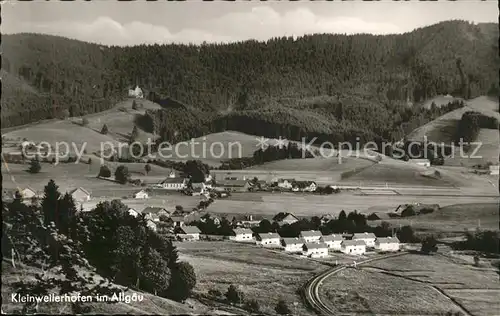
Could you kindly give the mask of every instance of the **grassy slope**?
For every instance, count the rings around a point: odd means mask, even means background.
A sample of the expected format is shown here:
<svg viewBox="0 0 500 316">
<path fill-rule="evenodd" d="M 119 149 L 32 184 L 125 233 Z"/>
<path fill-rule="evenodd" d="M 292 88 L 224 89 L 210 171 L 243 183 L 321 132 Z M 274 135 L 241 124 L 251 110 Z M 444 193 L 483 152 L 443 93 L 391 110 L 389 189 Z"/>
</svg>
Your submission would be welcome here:
<svg viewBox="0 0 500 316">
<path fill-rule="evenodd" d="M 92 314 L 138 314 L 142 315 L 161 314 L 165 315 L 176 314 L 206 314 L 211 312 L 209 308 L 194 301 L 189 303 L 195 308 L 191 308 L 188 304 L 183 304 L 146 293 L 137 293 L 145 295 L 143 302 L 132 302 L 129 304 L 122 302 L 111 304 L 95 302 L 89 303 Z M 11 302 L 10 295 L 15 292 L 11 285 L 21 278 L 28 279 L 32 279 L 36 274 L 41 272 L 38 268 L 22 266 L 14 269 L 9 262 L 2 261 L 2 270 L 3 274 L 2 279 L 2 311 L 6 313 L 12 313 L 17 310 L 18 312 L 22 307 L 20 303 Z M 44 303 L 40 305 L 39 313 L 50 314 L 64 314 L 70 312 L 68 304 L 60 303 Z M 134 291 L 129 291 L 125 292 L 131 295 Z M 96 283 L 101 279 L 97 276 Z"/>
<path fill-rule="evenodd" d="M 475 229 L 479 224 L 482 229 L 498 230 L 498 218 L 499 202 L 494 203 L 479 203 L 469 204 L 451 205 L 445 206 L 435 212 L 402 219 L 386 219 L 384 220 L 395 226 L 411 224 L 415 229 L 420 230 L 442 232 L 456 232 L 460 233 L 467 229 Z M 379 224 L 380 220 L 373 223 Z"/>
<path fill-rule="evenodd" d="M 205 294 L 210 289 L 218 289 L 224 294 L 230 284 L 237 285 L 244 293 L 246 299 L 257 299 L 262 311 L 274 314 L 274 308 L 277 301 L 280 297 L 284 298 L 292 308 L 292 302 L 299 302 L 296 312 L 300 315 L 311 315 L 310 311 L 305 308 L 296 290 L 315 274 L 320 272 L 325 267 L 315 262 L 294 257 L 264 249 L 251 245 L 240 244 L 229 242 L 205 242 L 201 243 L 179 243 L 178 247 L 181 259 L 190 262 L 194 267 L 198 278 L 195 290 Z"/>
<path fill-rule="evenodd" d="M 462 115 L 468 111 L 476 111 L 488 116 L 495 117 L 500 121 L 500 113 L 497 112 L 499 101 L 483 96 L 470 100 L 466 101 L 467 106 L 448 113 L 416 129 L 409 134 L 408 139 L 413 140 L 423 140 L 424 136 L 427 136 L 428 140 L 435 142 L 449 144 L 454 141 L 454 134 L 456 130 L 456 126 Z M 483 144 L 476 156 L 482 156 L 482 158 L 475 159 L 461 158 L 459 152 L 456 153 L 454 158 L 446 159 L 445 165 L 471 165 L 488 162 L 497 162 L 499 155 L 499 146 L 500 140 L 498 131 L 483 129 L 480 133 L 477 140 Z"/>
</svg>

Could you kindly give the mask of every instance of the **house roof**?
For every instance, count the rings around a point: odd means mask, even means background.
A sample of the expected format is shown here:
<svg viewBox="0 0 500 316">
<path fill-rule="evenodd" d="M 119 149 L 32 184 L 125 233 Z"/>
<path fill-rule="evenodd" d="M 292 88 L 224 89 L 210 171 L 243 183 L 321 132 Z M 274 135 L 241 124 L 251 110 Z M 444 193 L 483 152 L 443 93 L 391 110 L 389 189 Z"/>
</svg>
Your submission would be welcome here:
<svg viewBox="0 0 500 316">
<path fill-rule="evenodd" d="M 366 246 L 365 242 L 362 240 L 345 240 L 342 242 L 342 246 Z"/>
<path fill-rule="evenodd" d="M 185 220 L 185 216 L 171 216 L 170 219 L 174 222 L 184 222 Z"/>
<path fill-rule="evenodd" d="M 168 212 L 165 208 L 159 207 L 145 207 L 147 208 L 143 209 L 142 213 L 158 213 L 162 211 L 164 211 L 168 213 Z"/>
<path fill-rule="evenodd" d="M 330 214 L 326 214 L 320 217 L 322 218 L 319 219 L 324 220 L 331 220 L 337 218 L 334 215 Z"/>
<path fill-rule="evenodd" d="M 134 193 L 134 195 L 136 195 L 142 193 L 146 193 L 147 194 L 146 190 L 141 190 Z"/>
<path fill-rule="evenodd" d="M 282 238 L 282 240 L 285 245 L 300 244 L 304 244 L 305 242 L 306 241 L 302 238 L 294 237 L 296 238 Z"/>
<path fill-rule="evenodd" d="M 322 236 L 321 232 L 319 231 L 312 230 L 308 231 L 301 231 L 300 234 L 303 237 L 318 237 Z"/>
<path fill-rule="evenodd" d="M 218 186 L 231 187 L 242 187 L 246 185 L 248 181 L 246 180 L 220 180 L 216 182 L 217 187 Z"/>
<path fill-rule="evenodd" d="M 326 242 L 329 241 L 340 241 L 344 240 L 341 235 L 324 235 L 326 236 L 322 236 L 322 240 Z"/>
<path fill-rule="evenodd" d="M 372 233 L 364 232 L 366 233 L 355 233 L 352 238 L 355 239 L 362 239 L 371 238 L 375 239 L 377 237 Z"/>
<path fill-rule="evenodd" d="M 380 244 L 384 243 L 389 244 L 394 243 L 398 243 L 400 242 L 398 238 L 396 237 L 388 237 L 384 238 L 378 238 L 377 237 L 376 242 Z"/>
<path fill-rule="evenodd" d="M 298 220 L 298 218 L 292 214 L 287 212 L 281 212 L 279 213 L 273 217 L 273 221 L 279 221 L 277 222 L 284 220 L 286 217 L 291 216 Z"/>
<path fill-rule="evenodd" d="M 180 228 L 185 234 L 197 234 L 201 233 L 201 232 L 198 227 L 194 226 L 185 226 Z"/>
<path fill-rule="evenodd" d="M 279 240 L 280 236 L 280 235 L 276 233 L 262 233 L 258 234 L 259 238 L 262 239 L 274 239 L 278 238 Z"/>
<path fill-rule="evenodd" d="M 184 183 L 186 179 L 181 177 L 176 177 L 172 178 L 167 178 L 160 183 L 160 184 L 169 183 Z"/>
<path fill-rule="evenodd" d="M 308 187 L 312 185 L 313 183 L 314 185 L 317 184 L 313 181 L 293 181 L 292 185 L 294 186 L 301 187 Z"/>
<path fill-rule="evenodd" d="M 237 229 L 233 229 L 233 231 L 236 235 L 245 234 L 253 234 L 253 231 L 249 229 L 241 228 L 235 228 Z"/>
<path fill-rule="evenodd" d="M 304 246 L 307 249 L 321 249 L 328 248 L 328 246 L 324 243 L 305 243 Z"/>
<path fill-rule="evenodd" d="M 203 188 L 205 187 L 205 183 L 191 183 L 191 185 L 193 189 L 198 188 Z"/>
<path fill-rule="evenodd" d="M 88 191 L 81 187 L 77 187 L 79 188 L 76 188 L 71 191 L 70 190 L 70 194 L 73 195 L 75 192 L 80 190 L 81 191 L 88 195 L 90 195 L 90 193 Z"/>
</svg>

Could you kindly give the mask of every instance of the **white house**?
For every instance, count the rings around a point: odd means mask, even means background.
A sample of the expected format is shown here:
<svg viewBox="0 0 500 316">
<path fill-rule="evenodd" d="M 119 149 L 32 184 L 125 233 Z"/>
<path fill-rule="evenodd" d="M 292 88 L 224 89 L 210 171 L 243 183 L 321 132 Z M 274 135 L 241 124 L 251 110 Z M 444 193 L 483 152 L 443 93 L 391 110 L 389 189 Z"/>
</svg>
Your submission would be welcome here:
<svg viewBox="0 0 500 316">
<path fill-rule="evenodd" d="M 22 198 L 25 199 L 30 199 L 38 196 L 36 191 L 28 187 L 25 188 L 19 192 Z"/>
<path fill-rule="evenodd" d="M 305 243 L 303 246 L 302 251 L 303 249 L 303 255 L 313 258 L 320 258 L 327 257 L 328 255 L 328 247 L 326 244 L 322 243 Z"/>
<path fill-rule="evenodd" d="M 292 191 L 296 192 L 300 191 L 309 192 L 313 192 L 316 190 L 317 186 L 315 182 L 313 181 L 294 181 L 292 184 Z"/>
<path fill-rule="evenodd" d="M 139 212 L 132 208 L 129 208 L 128 213 L 130 215 L 136 217 L 139 215 Z"/>
<path fill-rule="evenodd" d="M 499 165 L 490 165 L 489 168 L 490 174 L 493 175 L 499 175 Z"/>
<path fill-rule="evenodd" d="M 151 230 L 156 231 L 157 231 L 157 225 L 154 221 L 150 220 L 148 220 L 147 223 L 147 228 L 148 226 Z"/>
<path fill-rule="evenodd" d="M 186 220 L 186 216 L 171 216 L 170 219 L 171 222 L 173 227 L 183 227 L 185 224 Z"/>
<path fill-rule="evenodd" d="M 362 240 L 344 240 L 341 245 L 341 252 L 352 255 L 361 255 L 365 253 L 366 251 L 366 245 L 364 241 Z"/>
<path fill-rule="evenodd" d="M 301 231 L 300 236 L 301 237 L 305 240 L 306 243 L 318 243 L 320 240 L 322 236 L 321 232 L 319 231 L 311 230 L 309 231 Z"/>
<path fill-rule="evenodd" d="M 400 249 L 400 242 L 398 238 L 396 237 L 388 237 L 386 238 L 377 238 L 375 242 L 375 249 L 382 252 L 390 252 L 399 251 Z"/>
<path fill-rule="evenodd" d="M 292 253 L 301 252 L 303 249 L 303 245 L 305 244 L 305 240 L 303 238 L 299 238 L 295 237 L 297 238 L 282 238 L 281 241 L 281 245 L 284 249 L 285 252 L 294 252 Z"/>
<path fill-rule="evenodd" d="M 324 215 L 320 218 L 321 222 L 323 225 L 328 223 L 329 221 L 334 220 L 337 218 L 334 215 L 330 214 L 326 214 Z"/>
<path fill-rule="evenodd" d="M 292 179 L 278 179 L 277 184 L 277 185 L 279 188 L 288 189 L 292 189 L 293 183 L 296 180 Z"/>
<path fill-rule="evenodd" d="M 365 232 L 363 233 L 355 233 L 352 238 L 354 240 L 361 240 L 365 242 L 367 248 L 368 247 L 372 247 L 372 249 L 375 245 L 376 236 L 372 233 Z"/>
<path fill-rule="evenodd" d="M 195 226 L 184 226 L 180 228 L 179 227 L 179 232 L 175 235 L 179 238 L 183 240 L 192 240 L 190 241 L 198 240 L 200 239 L 200 235 L 201 231 Z"/>
<path fill-rule="evenodd" d="M 169 177 L 163 181 L 158 185 L 162 188 L 168 190 L 174 190 L 178 191 L 183 190 L 187 187 L 188 179 L 180 177 L 175 177 L 173 178 Z"/>
<path fill-rule="evenodd" d="M 299 221 L 297 217 L 290 213 L 279 212 L 275 217 L 274 215 L 273 221 L 276 222 L 281 226 L 287 224 L 289 225 Z"/>
<path fill-rule="evenodd" d="M 137 85 L 135 89 L 130 89 L 128 93 L 129 97 L 141 98 L 142 99 L 144 97 L 142 89 L 138 86 Z"/>
<path fill-rule="evenodd" d="M 235 228 L 237 229 L 233 229 L 233 232 L 234 236 L 230 236 L 229 239 L 234 241 L 245 242 L 252 242 L 253 240 L 253 231 L 249 229 L 243 228 Z"/>
<path fill-rule="evenodd" d="M 322 236 L 320 240 L 321 243 L 325 243 L 328 247 L 328 248 L 336 251 L 340 251 L 341 249 L 341 245 L 344 239 L 343 238 L 341 235 L 337 235 L 334 234 L 330 235 Z"/>
<path fill-rule="evenodd" d="M 149 198 L 149 194 L 144 190 L 140 190 L 139 192 L 134 193 L 134 198 L 137 199 L 147 199 Z"/>
<path fill-rule="evenodd" d="M 82 187 L 78 187 L 70 192 L 70 194 L 76 202 L 82 202 L 89 201 L 91 198 L 91 196 L 89 192 L 83 188 Z"/>
<path fill-rule="evenodd" d="M 256 244 L 259 245 L 266 247 L 279 247 L 280 245 L 280 238 L 279 234 L 275 233 L 261 233 L 256 236 Z"/>
<path fill-rule="evenodd" d="M 409 159 L 409 162 L 414 163 L 414 164 L 426 167 L 430 167 L 431 165 L 430 161 L 427 159 Z"/>
<path fill-rule="evenodd" d="M 171 215 L 170 214 L 165 208 L 161 207 L 146 207 L 141 213 L 145 214 L 147 219 L 153 220 L 155 222 L 159 222 L 161 216 L 165 216 L 169 217 Z"/>
</svg>

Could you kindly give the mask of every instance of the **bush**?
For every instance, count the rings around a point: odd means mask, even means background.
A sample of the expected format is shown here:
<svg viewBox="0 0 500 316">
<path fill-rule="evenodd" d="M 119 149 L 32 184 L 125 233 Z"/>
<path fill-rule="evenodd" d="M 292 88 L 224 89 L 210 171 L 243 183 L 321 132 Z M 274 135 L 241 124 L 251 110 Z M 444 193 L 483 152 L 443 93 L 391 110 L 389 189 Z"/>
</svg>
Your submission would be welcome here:
<svg viewBox="0 0 500 316">
<path fill-rule="evenodd" d="M 422 208 L 419 213 L 422 214 L 426 214 L 433 213 L 434 211 L 434 209 L 432 208 Z"/>
<path fill-rule="evenodd" d="M 429 254 L 433 252 L 437 252 L 438 248 L 437 246 L 437 242 L 433 235 L 429 237 L 425 238 L 423 242 L 422 241 L 421 252 L 422 252 L 426 254 Z"/>
<path fill-rule="evenodd" d="M 253 313 L 258 313 L 260 309 L 260 308 L 259 304 L 257 300 L 252 299 L 252 300 L 247 301 L 244 306 L 244 308 Z"/>
<path fill-rule="evenodd" d="M 235 303 L 240 303 L 240 304 L 244 301 L 244 297 L 243 292 L 239 290 L 236 286 L 232 285 L 230 285 L 225 295 L 228 302 Z"/>
<path fill-rule="evenodd" d="M 280 315 L 288 315 L 292 313 L 288 306 L 284 300 L 280 299 L 277 304 L 275 308 L 276 313 Z"/>
<path fill-rule="evenodd" d="M 109 168 L 105 165 L 102 165 L 99 172 L 98 177 L 102 177 L 107 178 L 111 177 L 111 172 Z"/>
<path fill-rule="evenodd" d="M 126 184 L 129 180 L 130 179 L 130 175 L 129 171 L 127 167 L 123 165 L 121 165 L 116 169 L 115 174 L 115 180 L 122 184 Z"/>
<path fill-rule="evenodd" d="M 32 159 L 29 167 L 28 172 L 33 174 L 38 173 L 41 171 L 41 165 L 38 159 Z"/>
<path fill-rule="evenodd" d="M 216 289 L 211 289 L 208 291 L 208 295 L 213 296 L 211 297 L 215 297 L 217 298 L 222 297 L 222 292 Z M 160 219 L 161 221 L 161 218 Z"/>
<path fill-rule="evenodd" d="M 89 123 L 88 119 L 86 118 L 82 118 L 81 125 L 83 126 L 87 126 Z"/>
<path fill-rule="evenodd" d="M 108 125 L 104 124 L 101 130 L 101 134 L 105 135 L 108 134 L 109 131 L 107 126 Z"/>
</svg>

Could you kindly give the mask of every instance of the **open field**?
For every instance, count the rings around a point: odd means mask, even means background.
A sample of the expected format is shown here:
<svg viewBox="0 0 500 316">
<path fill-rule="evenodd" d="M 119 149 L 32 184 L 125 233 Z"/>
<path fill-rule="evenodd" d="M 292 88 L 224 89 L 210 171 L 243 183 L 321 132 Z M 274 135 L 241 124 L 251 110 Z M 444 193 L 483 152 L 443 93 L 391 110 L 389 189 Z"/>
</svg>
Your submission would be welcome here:
<svg viewBox="0 0 500 316">
<path fill-rule="evenodd" d="M 355 313 L 355 315 L 391 314 L 396 315 L 433 315 L 451 310 L 457 311 L 453 303 L 446 298 L 438 295 L 431 287 L 400 278 L 388 276 L 379 273 L 363 270 L 349 268 L 338 273 L 326 280 L 320 288 L 320 296 L 325 303 L 339 314 L 346 313 Z"/>
<path fill-rule="evenodd" d="M 230 242 L 186 242 L 177 244 L 181 260 L 186 260 L 194 266 L 197 277 L 196 291 L 206 293 L 210 289 L 217 289 L 225 293 L 230 284 L 237 285 L 244 292 L 245 298 L 256 299 L 259 303 L 262 311 L 274 314 L 274 308 L 279 297 L 285 299 L 293 310 L 293 302 L 299 302 L 296 311 L 298 315 L 313 315 L 303 304 L 300 295 L 296 292 L 311 277 L 327 267 L 312 261 L 302 259 L 250 245 Z"/>
<path fill-rule="evenodd" d="M 80 163 L 65 163 L 54 165 L 47 163 L 41 163 L 42 168 L 40 172 L 36 174 L 31 174 L 26 171 L 29 167 L 29 164 L 8 164 L 9 172 L 3 162 L 2 164 L 1 171 L 4 176 L 2 185 L 6 188 L 14 188 L 16 182 L 20 187 L 29 186 L 36 190 L 41 190 L 47 183 L 50 179 L 54 179 L 62 188 L 72 188 L 81 186 L 91 191 L 107 190 L 111 189 L 119 191 L 122 190 L 129 190 L 136 191 L 141 188 L 128 185 L 121 185 L 114 182 L 96 178 L 100 168 L 100 164 L 97 158 L 91 165 Z M 145 164 L 141 163 L 126 163 L 106 162 L 110 169 L 112 174 L 111 179 L 115 179 L 113 175 L 116 168 L 120 165 L 126 165 L 133 179 L 140 179 L 148 183 L 156 183 L 167 177 L 170 170 L 155 165 L 151 165 L 151 171 L 146 177 L 144 169 Z M 15 184 L 10 177 L 10 176 L 14 176 Z"/>
<path fill-rule="evenodd" d="M 251 167 L 245 170 L 260 170 L 273 172 L 274 171 L 290 171 L 305 170 L 309 171 L 342 172 L 370 166 L 374 164 L 374 162 L 362 158 L 348 157 L 333 157 L 331 158 L 318 158 L 296 159 L 285 159 L 287 160 L 269 162 L 262 165 Z"/>
<path fill-rule="evenodd" d="M 404 218 L 389 218 L 383 220 L 395 226 L 411 225 L 414 229 L 427 231 L 454 232 L 460 233 L 470 229 L 474 229 L 479 226 L 483 229 L 494 230 L 498 230 L 499 219 L 498 214 L 500 205 L 498 199 L 496 203 L 481 203 L 452 205 L 446 206 L 430 214 L 425 214 Z M 380 220 L 372 222 L 379 225 Z"/>
<path fill-rule="evenodd" d="M 500 286 L 498 282 L 498 275 L 490 269 L 478 269 L 466 264 L 452 260 L 440 255 L 429 256 L 413 254 L 373 262 L 357 269 L 347 269 L 329 278 L 320 289 L 320 293 L 333 309 L 340 312 L 363 314 L 433 315 L 450 311 L 461 311 L 461 307 L 456 304 L 447 297 L 458 300 L 465 309 L 475 315 L 495 315 L 498 311 L 499 306 L 495 299 L 500 293 Z M 473 291 L 482 305 L 474 306 L 475 299 L 465 299 L 465 294 Z"/>
<path fill-rule="evenodd" d="M 235 194 L 231 198 L 217 200 L 210 207 L 210 211 L 217 213 L 274 215 L 280 212 L 290 212 L 296 215 L 305 216 L 309 216 L 329 214 L 337 214 L 344 210 L 348 212 L 355 210 L 361 212 L 365 212 L 371 207 L 376 206 L 396 209 L 400 204 L 413 203 L 438 204 L 443 207 L 449 205 L 471 203 L 498 203 L 499 198 L 494 196 L 490 197 L 444 196 L 422 196 L 414 197 L 397 195 L 389 198 L 385 195 L 373 196 L 368 196 L 356 195 L 349 192 L 342 192 L 342 193 L 330 195 L 315 195 L 296 193 L 249 193 Z"/>
<path fill-rule="evenodd" d="M 498 300 L 500 293 L 500 286 L 497 272 L 489 268 L 476 268 L 471 263 L 442 256 L 438 254 L 433 256 L 411 255 L 395 258 L 384 261 L 375 262 L 369 265 L 379 272 L 383 272 L 387 271 L 397 277 L 402 277 L 438 287 L 442 291 L 448 296 L 460 303 L 467 311 L 473 315 L 497 315 L 500 308 Z"/>
<path fill-rule="evenodd" d="M 411 140 L 418 140 L 422 141 L 425 135 L 429 141 L 440 143 L 450 144 L 453 142 L 457 124 L 463 114 L 468 111 L 476 111 L 488 116 L 497 118 L 500 122 L 500 113 L 497 112 L 498 106 L 498 101 L 484 96 L 466 101 L 467 106 L 450 112 L 412 131 L 408 137 Z M 445 165 L 450 166 L 460 166 L 462 165 L 469 166 L 482 163 L 498 161 L 500 136 L 497 130 L 482 129 L 476 141 L 482 143 L 480 150 L 473 156 L 481 156 L 481 158 L 465 158 L 461 157 L 457 148 L 454 157 L 445 159 Z"/>
</svg>

